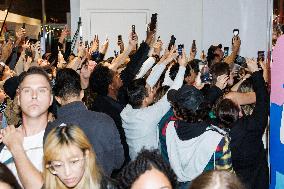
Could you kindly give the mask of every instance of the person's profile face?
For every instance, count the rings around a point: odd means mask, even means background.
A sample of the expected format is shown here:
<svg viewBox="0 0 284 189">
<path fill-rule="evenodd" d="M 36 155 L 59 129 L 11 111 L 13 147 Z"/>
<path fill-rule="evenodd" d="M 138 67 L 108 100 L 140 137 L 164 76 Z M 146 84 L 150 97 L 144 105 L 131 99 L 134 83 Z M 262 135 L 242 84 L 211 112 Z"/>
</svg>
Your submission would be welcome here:
<svg viewBox="0 0 284 189">
<path fill-rule="evenodd" d="M 81 77 L 83 77 L 85 79 L 89 79 L 92 71 L 93 71 L 93 69 L 89 64 L 89 63 L 82 65 L 82 67 L 80 73 Z"/>
<path fill-rule="evenodd" d="M 224 55 L 224 53 L 221 48 L 217 48 L 214 52 L 216 54 L 217 54 L 220 59 L 222 59 Z"/>
<path fill-rule="evenodd" d="M 150 169 L 152 170 L 147 170 L 144 174 L 140 175 L 136 181 L 132 184 L 131 189 L 150 189 L 148 188 L 155 189 L 172 189 L 171 183 L 170 182 L 168 178 L 160 171 L 154 168 Z"/>
<path fill-rule="evenodd" d="M 71 144 L 63 148 L 60 152 L 60 158 L 51 161 L 51 166 L 54 172 L 51 171 L 51 173 L 56 175 L 63 184 L 68 188 L 73 188 L 77 186 L 82 179 L 83 176 L 85 171 L 87 158 L 86 156 L 81 149 L 76 146 Z"/>
</svg>

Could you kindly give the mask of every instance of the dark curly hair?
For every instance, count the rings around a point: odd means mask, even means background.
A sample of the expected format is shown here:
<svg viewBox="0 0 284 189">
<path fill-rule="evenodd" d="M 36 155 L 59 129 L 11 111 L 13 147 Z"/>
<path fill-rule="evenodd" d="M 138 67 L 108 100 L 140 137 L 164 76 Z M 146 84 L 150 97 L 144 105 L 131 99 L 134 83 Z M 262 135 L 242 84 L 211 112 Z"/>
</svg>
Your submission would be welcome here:
<svg viewBox="0 0 284 189">
<path fill-rule="evenodd" d="M 212 84 L 216 84 L 217 80 L 217 77 L 222 75 L 225 74 L 230 75 L 230 67 L 227 63 L 223 62 L 221 62 L 213 64 L 210 68 L 210 72 L 212 76 Z"/>
<path fill-rule="evenodd" d="M 209 119 L 209 113 L 211 109 L 211 107 L 209 103 L 207 102 L 202 102 L 199 106 L 197 110 L 195 111 L 181 107 L 176 103 L 172 102 L 172 105 L 175 112 L 175 115 L 179 118 L 180 118 L 188 123 L 195 123 L 205 121 Z"/>
<path fill-rule="evenodd" d="M 240 109 L 239 108 L 232 100 L 228 99 L 224 99 L 217 103 L 216 114 L 217 117 L 220 123 L 220 127 L 229 128 L 230 128 L 231 124 L 235 122 L 236 122 L 239 117 L 239 113 Z"/>
<path fill-rule="evenodd" d="M 148 170 L 156 169 L 160 171 L 167 177 L 171 184 L 173 188 L 176 188 L 177 184 L 177 178 L 174 172 L 171 168 L 170 165 L 163 160 L 161 155 L 159 154 L 158 150 L 154 150 L 150 151 L 145 149 L 140 152 L 135 160 L 131 162 L 125 167 L 123 169 L 120 173 L 117 178 L 118 184 L 118 188 L 121 189 L 130 189 L 134 182 L 143 174 Z"/>
<path fill-rule="evenodd" d="M 111 83 L 112 83 L 114 75 L 114 71 L 113 71 L 107 67 L 100 64 L 96 66 L 94 70 L 91 74 L 89 80 L 89 84 L 91 91 L 103 96 L 106 96 L 108 93 L 108 88 Z"/>
<path fill-rule="evenodd" d="M 145 78 L 138 78 L 140 79 L 133 80 L 129 85 L 127 89 L 128 99 L 129 97 L 129 103 L 132 107 L 136 109 L 140 108 L 145 97 L 147 97 L 149 95 L 146 86 L 146 82 Z"/>
<path fill-rule="evenodd" d="M 178 64 L 173 64 L 171 68 L 170 67 L 169 77 L 172 79 L 170 80 L 174 80 L 178 72 L 179 68 L 180 65 Z M 184 78 L 186 78 L 186 77 L 191 75 L 190 71 L 191 71 L 192 68 L 191 67 L 189 64 L 187 64 L 185 73 Z"/>
<path fill-rule="evenodd" d="M 63 99 L 66 100 L 70 97 L 79 96 L 82 89 L 81 86 L 80 79 L 80 75 L 74 70 L 70 68 L 63 68 L 65 69 L 60 69 L 57 73 L 56 78 L 56 82 L 54 88 L 54 95 Z"/>
</svg>

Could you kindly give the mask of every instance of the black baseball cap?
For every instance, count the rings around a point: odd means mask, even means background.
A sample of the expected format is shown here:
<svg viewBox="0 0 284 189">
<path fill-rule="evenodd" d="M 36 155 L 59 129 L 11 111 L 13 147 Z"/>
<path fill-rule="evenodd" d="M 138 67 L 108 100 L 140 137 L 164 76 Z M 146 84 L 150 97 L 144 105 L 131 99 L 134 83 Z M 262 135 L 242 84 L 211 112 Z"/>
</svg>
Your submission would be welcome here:
<svg viewBox="0 0 284 189">
<path fill-rule="evenodd" d="M 202 92 L 195 87 L 191 85 L 184 85 L 179 89 L 178 90 L 172 89 L 168 92 L 167 97 L 168 101 L 172 103 L 176 103 L 179 107 L 194 111 L 198 110 L 200 105 L 200 104 L 205 102 L 205 99 Z"/>
</svg>

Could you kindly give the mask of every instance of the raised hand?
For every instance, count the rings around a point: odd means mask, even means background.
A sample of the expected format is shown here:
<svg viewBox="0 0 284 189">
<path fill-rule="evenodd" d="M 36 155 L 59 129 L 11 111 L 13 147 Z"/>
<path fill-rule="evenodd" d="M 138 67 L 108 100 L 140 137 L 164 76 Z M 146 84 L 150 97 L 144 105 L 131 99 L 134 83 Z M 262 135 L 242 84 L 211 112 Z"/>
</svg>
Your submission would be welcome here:
<svg viewBox="0 0 284 189">
<path fill-rule="evenodd" d="M 131 49 L 135 49 L 137 44 L 138 44 L 138 37 L 136 33 L 131 32 L 129 36 L 129 46 Z"/>
<path fill-rule="evenodd" d="M 254 59 L 248 58 L 246 58 L 247 67 L 250 72 L 252 73 L 259 70 L 257 63 L 258 62 Z"/>
<path fill-rule="evenodd" d="M 146 41 L 145 42 L 150 46 L 154 43 L 156 35 L 156 30 L 155 28 L 152 32 L 150 29 L 149 24 L 147 28 L 147 32 Z"/>
<path fill-rule="evenodd" d="M 165 61 L 169 63 L 170 62 L 178 57 L 178 52 L 176 47 L 174 45 L 169 52 L 169 53 Z"/>
<path fill-rule="evenodd" d="M 106 38 L 103 44 L 102 45 L 101 50 L 100 48 L 100 52 L 103 54 L 106 54 L 106 52 L 109 46 L 109 39 L 107 35 Z"/>
<path fill-rule="evenodd" d="M 222 90 L 226 87 L 228 83 L 229 77 L 227 74 L 225 74 L 218 76 L 217 79 L 215 86 L 216 86 Z"/>
<path fill-rule="evenodd" d="M 162 46 L 163 48 L 163 42 L 160 40 L 159 40 L 155 42 L 153 46 L 154 52 L 153 50 L 153 55 L 157 55 L 160 56 L 160 54 L 163 49 Z"/>
<path fill-rule="evenodd" d="M 99 39 L 97 33 L 95 36 L 91 47 L 90 50 L 91 53 L 99 50 Z"/>
<path fill-rule="evenodd" d="M 70 30 L 69 30 L 67 25 L 65 25 L 63 31 L 62 29 L 61 35 L 59 39 L 59 41 L 62 45 L 64 43 L 64 39 L 70 35 Z"/>
<path fill-rule="evenodd" d="M 21 28 L 16 32 L 17 41 L 18 40 L 24 40 L 25 36 L 26 36 L 26 32 L 25 29 Z"/>
<path fill-rule="evenodd" d="M 241 44 L 241 41 L 239 36 L 234 36 L 232 40 L 233 44 L 232 45 L 232 50 L 235 51 L 239 49 Z"/>
<path fill-rule="evenodd" d="M 16 128 L 12 125 L 10 125 L 4 129 L 2 129 L 1 133 L 2 137 L 2 141 L 12 153 L 16 150 L 23 147 L 23 143 L 24 137 L 22 130 L 18 128 Z"/>
</svg>

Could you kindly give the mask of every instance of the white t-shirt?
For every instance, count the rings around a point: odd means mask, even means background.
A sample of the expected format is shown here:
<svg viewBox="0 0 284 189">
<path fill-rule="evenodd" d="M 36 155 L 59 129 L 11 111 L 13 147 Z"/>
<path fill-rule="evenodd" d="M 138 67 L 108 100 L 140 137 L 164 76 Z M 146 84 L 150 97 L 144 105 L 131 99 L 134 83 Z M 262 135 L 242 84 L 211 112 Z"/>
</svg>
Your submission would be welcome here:
<svg viewBox="0 0 284 189">
<path fill-rule="evenodd" d="M 44 170 L 43 169 L 42 160 L 43 162 L 43 141 L 44 131 L 46 130 L 44 130 L 35 135 L 27 137 L 24 137 L 23 146 L 25 151 L 28 158 L 35 167 L 40 171 Z M 0 162 L 4 163 L 12 172 L 16 177 L 19 183 L 20 183 L 16 168 L 12 155 L 5 145 L 0 154 Z"/>
</svg>

